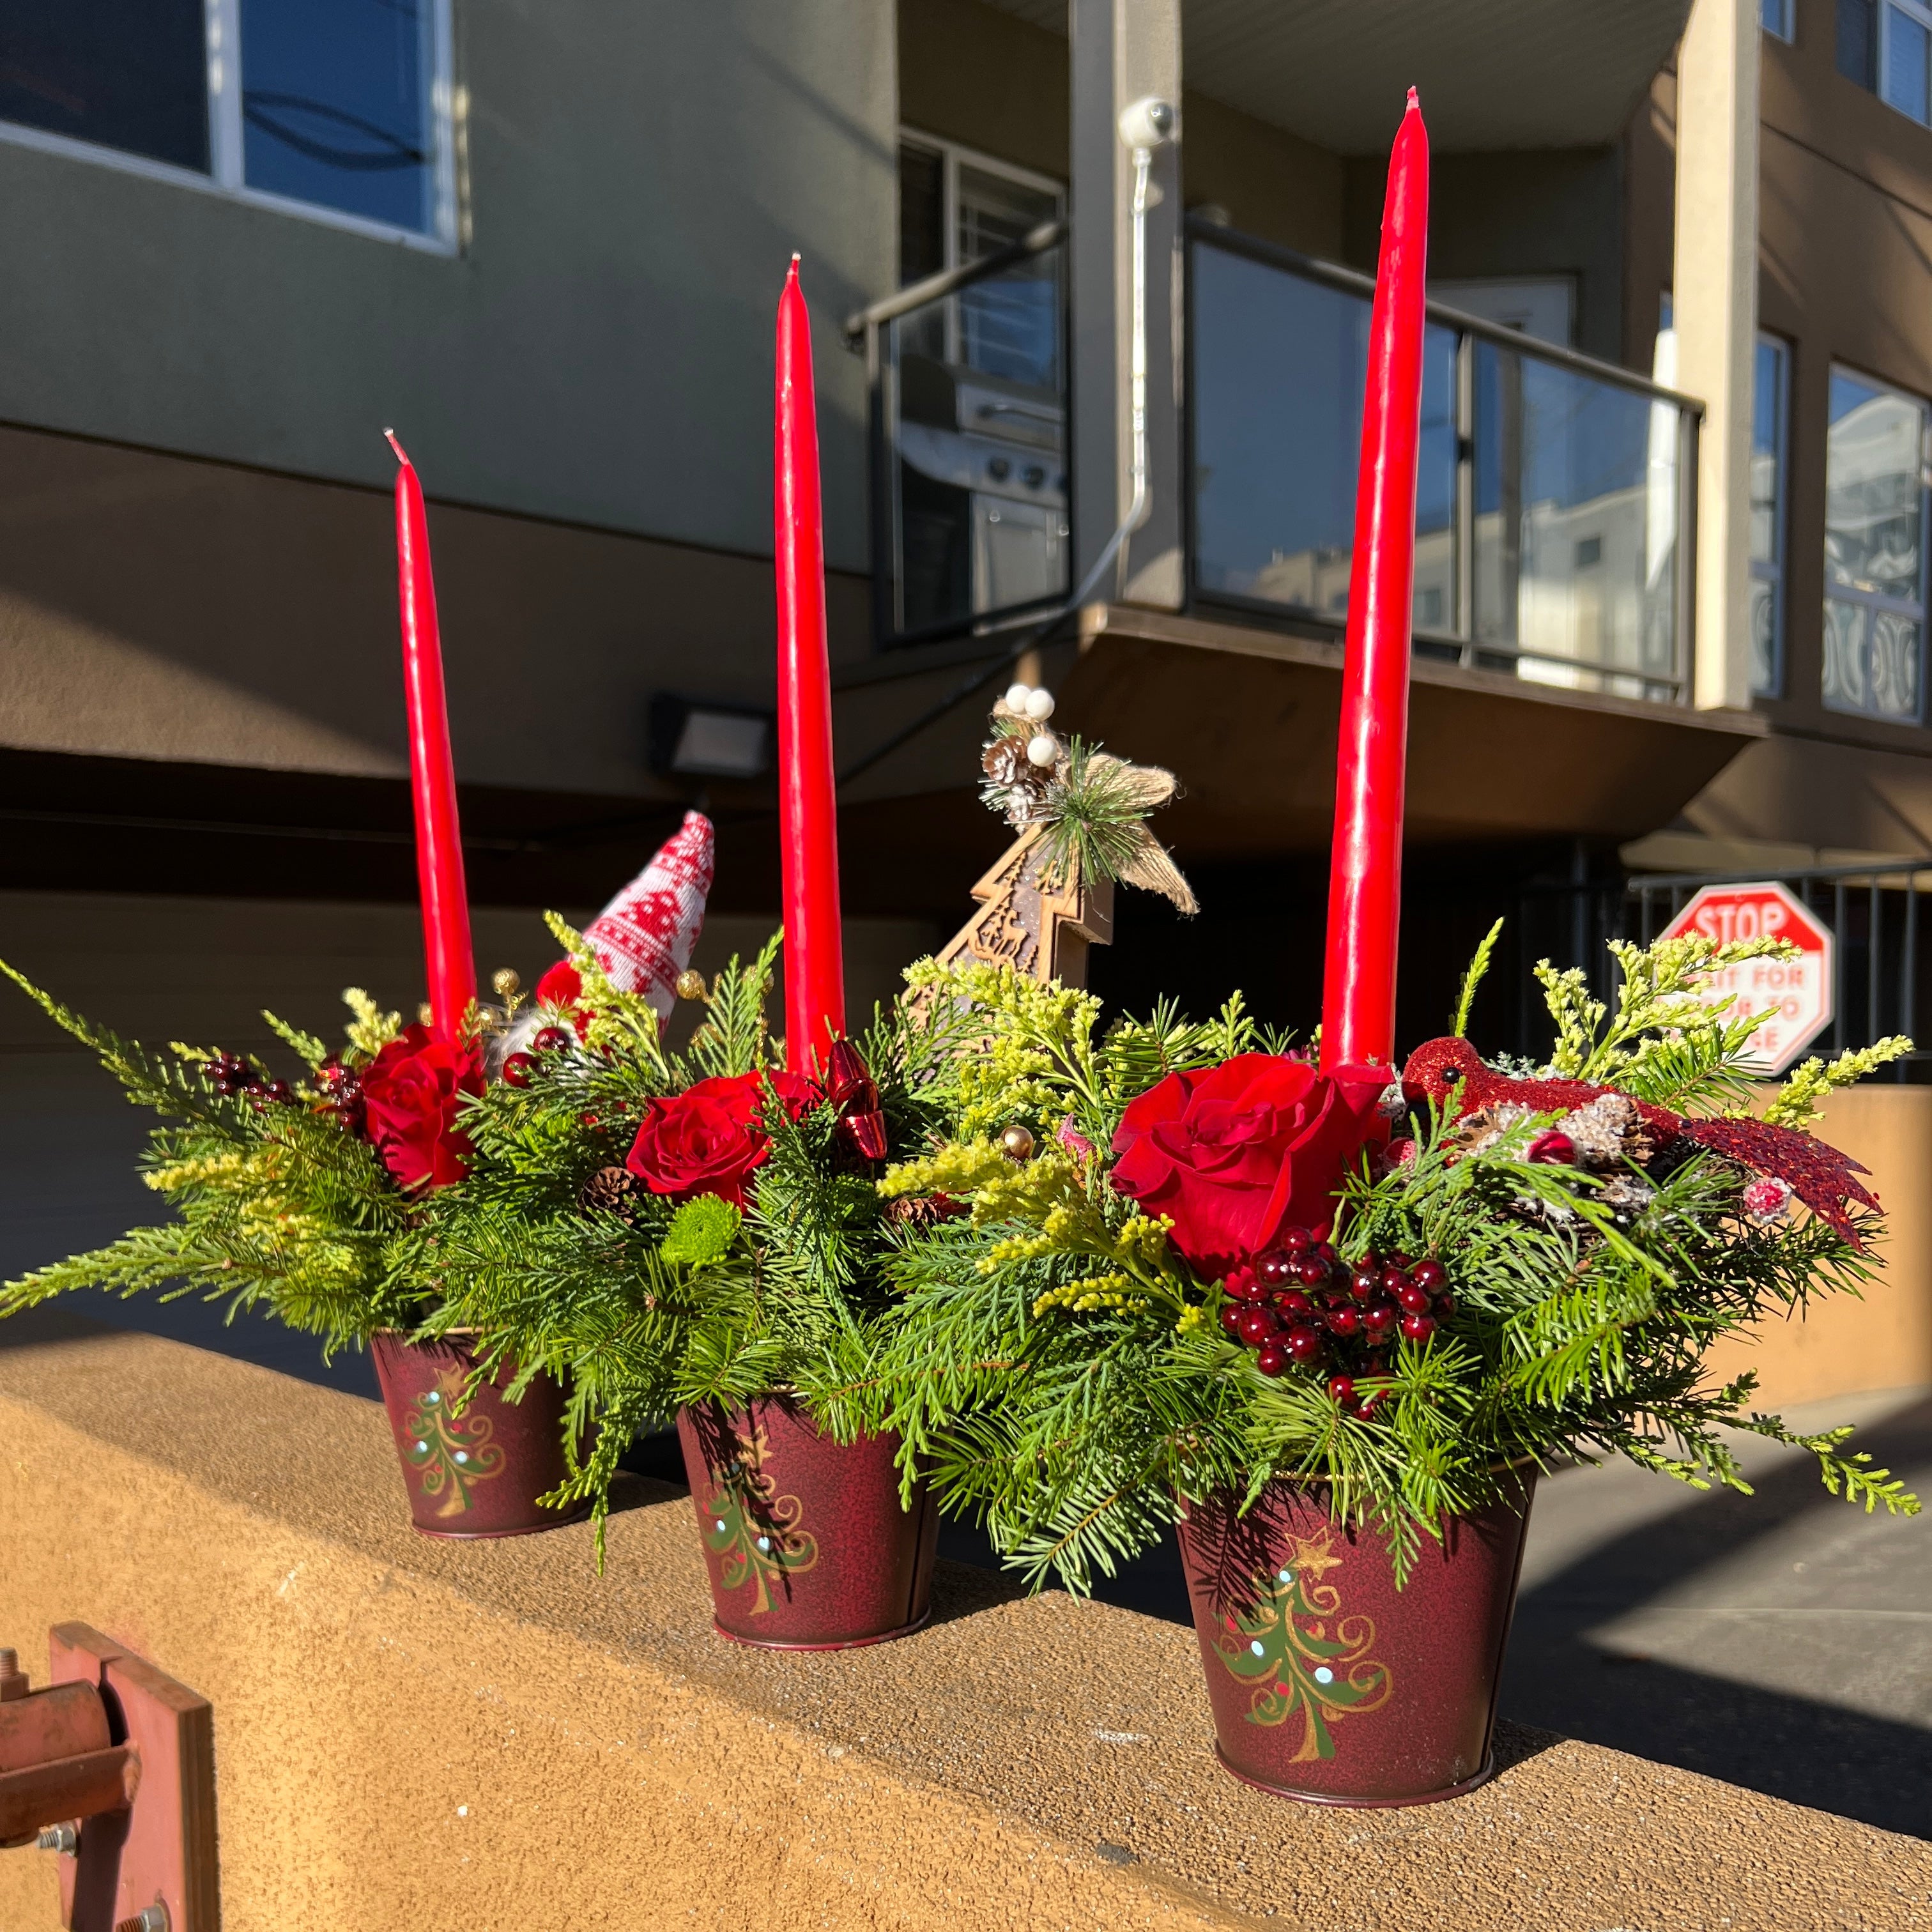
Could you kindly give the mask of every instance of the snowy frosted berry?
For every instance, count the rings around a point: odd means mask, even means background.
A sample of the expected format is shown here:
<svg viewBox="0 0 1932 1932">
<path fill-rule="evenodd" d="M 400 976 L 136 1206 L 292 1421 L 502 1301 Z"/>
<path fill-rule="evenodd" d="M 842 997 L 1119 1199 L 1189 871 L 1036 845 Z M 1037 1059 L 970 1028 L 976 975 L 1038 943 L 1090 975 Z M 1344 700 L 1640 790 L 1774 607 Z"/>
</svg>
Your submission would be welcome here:
<svg viewBox="0 0 1932 1932">
<path fill-rule="evenodd" d="M 1744 1189 L 1742 1201 L 1745 1210 L 1754 1220 L 1767 1222 L 1776 1220 L 1784 1214 L 1792 1197 L 1792 1190 L 1789 1184 L 1775 1177 L 1766 1175 L 1756 1179 Z"/>
</svg>

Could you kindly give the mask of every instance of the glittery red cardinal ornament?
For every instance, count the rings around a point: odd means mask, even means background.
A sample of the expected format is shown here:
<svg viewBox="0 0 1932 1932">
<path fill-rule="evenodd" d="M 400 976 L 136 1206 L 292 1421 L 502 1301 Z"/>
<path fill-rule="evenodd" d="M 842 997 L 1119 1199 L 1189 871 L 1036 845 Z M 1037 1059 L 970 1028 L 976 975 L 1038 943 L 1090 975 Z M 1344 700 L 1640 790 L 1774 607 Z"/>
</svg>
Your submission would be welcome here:
<svg viewBox="0 0 1932 1932">
<path fill-rule="evenodd" d="M 1673 1140 L 1691 1142 L 1756 1172 L 1777 1178 L 1857 1250 L 1864 1245 L 1849 1210 L 1852 1202 L 1876 1210 L 1880 1202 L 1854 1176 L 1869 1171 L 1835 1148 L 1800 1130 L 1750 1118 L 1690 1119 L 1656 1104 L 1633 1100 L 1632 1103 L 1656 1136 L 1660 1150 Z M 1567 1078 L 1522 1080 L 1502 1075 L 1486 1065 L 1466 1040 L 1452 1036 L 1428 1041 L 1411 1054 L 1401 1077 L 1405 1096 L 1414 1104 L 1429 1100 L 1449 1107 L 1454 1118 L 1482 1107 L 1514 1105 L 1539 1113 L 1570 1112 L 1616 1089 Z"/>
</svg>

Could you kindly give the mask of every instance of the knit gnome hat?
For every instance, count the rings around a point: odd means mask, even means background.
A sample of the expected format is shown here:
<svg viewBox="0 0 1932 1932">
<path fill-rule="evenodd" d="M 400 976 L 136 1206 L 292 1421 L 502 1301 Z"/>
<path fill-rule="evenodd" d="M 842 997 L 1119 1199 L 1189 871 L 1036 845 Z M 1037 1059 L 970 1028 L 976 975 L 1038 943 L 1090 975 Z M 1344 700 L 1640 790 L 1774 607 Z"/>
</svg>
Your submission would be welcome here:
<svg viewBox="0 0 1932 1932">
<path fill-rule="evenodd" d="M 715 834 L 709 818 L 694 811 L 687 812 L 680 830 L 662 847 L 640 874 L 614 898 L 584 932 L 606 976 L 619 990 L 646 998 L 662 1021 L 668 1018 L 675 1006 L 676 979 L 690 963 L 703 924 L 706 903 L 715 873 Z"/>
<path fill-rule="evenodd" d="M 584 932 L 603 972 L 616 988 L 644 998 L 663 1023 L 676 1004 L 676 980 L 690 963 L 702 926 L 706 902 L 715 872 L 715 838 L 712 824 L 702 814 L 688 811 L 680 830 L 662 846 L 640 874 L 614 897 Z M 503 1042 L 505 1052 L 520 1050 L 543 1021 L 543 1010 L 575 1009 L 582 992 L 576 968 L 566 959 L 550 968 L 538 982 L 533 1005 L 520 1015 Z"/>
</svg>

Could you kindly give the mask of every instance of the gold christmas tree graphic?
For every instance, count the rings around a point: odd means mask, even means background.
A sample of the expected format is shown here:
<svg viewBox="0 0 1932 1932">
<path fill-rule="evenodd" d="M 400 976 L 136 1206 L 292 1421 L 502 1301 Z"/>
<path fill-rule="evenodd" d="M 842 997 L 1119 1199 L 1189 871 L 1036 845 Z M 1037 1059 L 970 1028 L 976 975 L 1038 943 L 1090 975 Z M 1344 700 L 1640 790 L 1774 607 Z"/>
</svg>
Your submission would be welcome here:
<svg viewBox="0 0 1932 1932">
<path fill-rule="evenodd" d="M 1230 1613 L 1223 1620 L 1226 1634 L 1216 1640 L 1215 1649 L 1232 1676 L 1254 1684 L 1247 1720 L 1265 1726 L 1280 1726 L 1300 1713 L 1304 1733 L 1293 1762 L 1330 1759 L 1336 1754 L 1332 1726 L 1345 1717 L 1378 1708 L 1390 1696 L 1394 1685 L 1388 1667 L 1366 1657 L 1375 1641 L 1375 1624 L 1367 1616 L 1342 1616 L 1338 1588 L 1320 1580 L 1342 1561 L 1334 1552 L 1332 1533 L 1325 1530 L 1316 1538 L 1292 1539 L 1291 1552 L 1273 1577 L 1257 1578 L 1253 1606 L 1244 1616 Z"/>
</svg>

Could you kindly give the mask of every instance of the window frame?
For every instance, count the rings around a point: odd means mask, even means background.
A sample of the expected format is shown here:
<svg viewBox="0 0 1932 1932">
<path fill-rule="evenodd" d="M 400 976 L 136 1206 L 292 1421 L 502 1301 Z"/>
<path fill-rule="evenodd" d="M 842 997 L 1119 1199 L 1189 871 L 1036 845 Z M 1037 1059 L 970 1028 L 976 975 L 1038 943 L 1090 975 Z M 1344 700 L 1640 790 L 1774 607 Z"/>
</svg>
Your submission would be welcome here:
<svg viewBox="0 0 1932 1932">
<path fill-rule="evenodd" d="M 1932 128 L 1932 70 L 1927 76 L 1928 117 L 1922 121 L 1892 100 L 1888 86 L 1892 60 L 1892 20 L 1894 11 L 1906 14 L 1932 38 L 1932 7 L 1924 0 L 1876 0 L 1876 44 L 1874 52 L 1875 84 L 1873 90 L 1880 103 L 1918 126 Z M 1928 68 L 1932 70 L 1932 59 L 1928 60 Z"/>
<path fill-rule="evenodd" d="M 246 180 L 240 62 L 230 52 L 241 47 L 241 0 L 206 0 L 206 68 L 210 164 L 208 172 L 0 118 L 0 142 L 112 169 L 364 236 L 447 256 L 458 254 L 460 225 L 456 161 L 460 92 L 454 85 L 452 0 L 430 0 L 430 44 L 434 64 L 430 86 L 430 130 L 434 147 L 432 218 L 428 230 L 412 229 L 248 186 Z"/>
<path fill-rule="evenodd" d="M 1748 568 L 1751 580 L 1769 584 L 1772 616 L 1772 680 L 1766 686 L 1752 686 L 1752 696 L 1781 700 L 1788 692 L 1788 566 L 1790 533 L 1791 403 L 1793 386 L 1794 345 L 1790 340 L 1769 331 L 1760 331 L 1756 343 L 1778 352 L 1779 373 L 1773 451 L 1775 485 L 1772 512 L 1774 555 L 1768 559 L 1750 558 Z M 1754 415 L 1756 400 L 1754 386 Z"/>
<path fill-rule="evenodd" d="M 1832 716 L 1861 718 L 1868 722 L 1904 729 L 1923 729 L 1928 718 L 1926 682 L 1928 656 L 1928 613 L 1932 613 L 1932 598 L 1926 578 L 1928 542 L 1932 539 L 1932 478 L 1928 478 L 1928 458 L 1932 458 L 1932 400 L 1900 385 L 1834 357 L 1830 364 L 1827 381 L 1840 374 L 1860 384 L 1910 402 L 1920 412 L 1921 433 L 1918 481 L 1919 594 L 1916 602 L 1832 583 L 1827 553 L 1822 608 L 1836 602 L 1865 610 L 1904 617 L 1914 624 L 1918 634 L 1916 712 L 1909 717 L 1834 702 L 1824 694 L 1826 658 L 1829 649 L 1828 608 L 1821 638 L 1819 693 L 1821 707 Z M 1824 472 L 1827 494 L 1822 541 L 1830 542 L 1830 421 L 1827 405 Z"/>
<path fill-rule="evenodd" d="M 1763 31 L 1786 44 L 1795 44 L 1796 0 L 1760 0 L 1760 23 Z"/>
<path fill-rule="evenodd" d="M 962 164 L 1035 191 L 1052 195 L 1056 202 L 1056 219 L 1065 220 L 1070 192 L 1068 184 L 966 146 L 902 124 L 898 131 L 898 142 L 938 154 L 940 161 L 940 220 L 944 233 L 940 272 L 949 272 L 959 267 L 958 175 Z M 944 313 L 944 353 L 948 360 L 957 361 L 962 354 L 959 301 L 956 296 L 947 301 Z"/>
<path fill-rule="evenodd" d="M 941 272 L 949 272 L 961 266 L 958 257 L 958 170 L 962 164 L 1004 178 L 1017 185 L 1054 196 L 1057 202 L 1058 218 L 1065 219 L 1069 191 L 1068 183 L 942 136 L 934 135 L 910 124 L 902 123 L 898 129 L 898 142 L 937 154 L 941 160 L 941 219 L 944 236 Z"/>
</svg>

